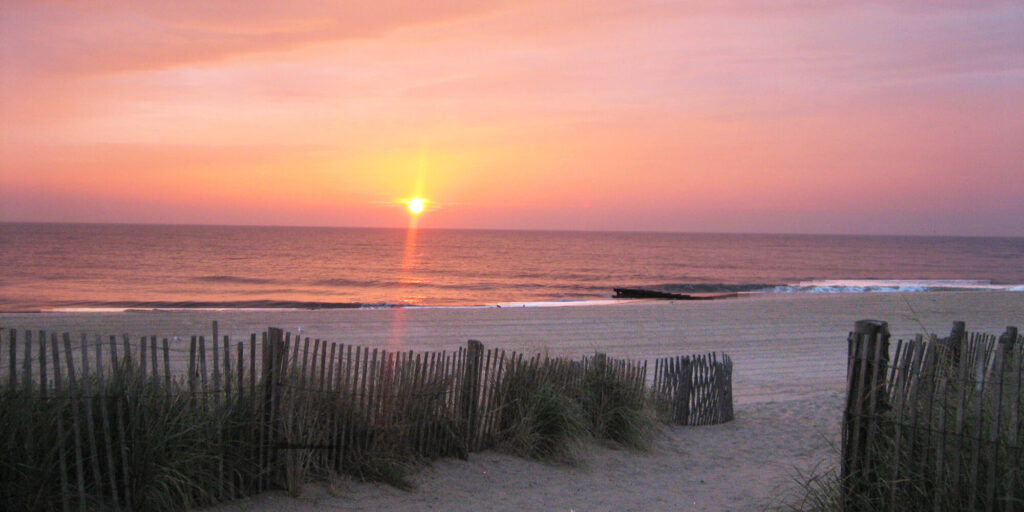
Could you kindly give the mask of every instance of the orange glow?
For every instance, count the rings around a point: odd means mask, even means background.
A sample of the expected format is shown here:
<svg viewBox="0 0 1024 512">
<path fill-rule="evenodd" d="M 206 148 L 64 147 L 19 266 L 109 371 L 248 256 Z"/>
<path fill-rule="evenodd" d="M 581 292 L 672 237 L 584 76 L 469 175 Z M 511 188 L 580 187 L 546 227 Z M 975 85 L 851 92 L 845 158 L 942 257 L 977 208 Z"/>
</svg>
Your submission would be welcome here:
<svg viewBox="0 0 1024 512">
<path fill-rule="evenodd" d="M 0 23 L 0 221 L 316 225 L 383 227 L 546 229 L 1005 235 L 1024 236 L 1024 154 L 1022 53 L 1024 7 L 1017 2 L 813 2 L 596 0 L 471 2 L 464 0 L 357 2 L 245 2 L 40 2 L 9 0 Z M 937 198 L 970 197 L 972 201 L 947 201 L 935 209 Z"/>
</svg>

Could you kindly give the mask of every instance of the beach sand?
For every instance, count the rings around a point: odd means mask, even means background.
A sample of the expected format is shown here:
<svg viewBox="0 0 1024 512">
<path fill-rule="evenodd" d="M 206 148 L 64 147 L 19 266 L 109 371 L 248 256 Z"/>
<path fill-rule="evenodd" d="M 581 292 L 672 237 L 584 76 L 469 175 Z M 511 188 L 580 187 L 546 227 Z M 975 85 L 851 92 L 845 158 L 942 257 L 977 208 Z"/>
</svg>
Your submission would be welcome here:
<svg viewBox="0 0 1024 512">
<path fill-rule="evenodd" d="M 600 351 L 616 357 L 652 360 L 657 357 L 713 351 L 729 353 L 733 359 L 736 420 L 724 425 L 704 427 L 666 427 L 652 452 L 643 454 L 594 446 L 589 449 L 578 468 L 545 465 L 489 452 L 472 454 L 467 461 L 439 460 L 416 475 L 417 490 L 409 492 L 346 480 L 309 486 L 299 499 L 269 492 L 216 510 L 760 510 L 786 493 L 796 472 L 836 463 L 846 364 L 846 335 L 857 319 L 872 318 L 888 321 L 894 340 L 923 331 L 946 335 L 954 320 L 965 320 L 969 331 L 1001 332 L 1008 325 L 1024 325 L 1024 292 L 931 292 L 902 294 L 772 295 L 704 302 L 644 301 L 607 306 L 468 308 L 295 311 L 151 311 L 111 313 L 0 314 L 2 327 L 107 334 L 178 336 L 186 339 L 172 344 L 174 357 L 183 362 L 189 334 L 209 334 L 211 320 L 219 320 L 220 332 L 240 341 L 270 325 L 337 342 L 400 350 L 456 349 L 468 339 L 481 340 L 485 346 L 574 357 Z"/>
</svg>

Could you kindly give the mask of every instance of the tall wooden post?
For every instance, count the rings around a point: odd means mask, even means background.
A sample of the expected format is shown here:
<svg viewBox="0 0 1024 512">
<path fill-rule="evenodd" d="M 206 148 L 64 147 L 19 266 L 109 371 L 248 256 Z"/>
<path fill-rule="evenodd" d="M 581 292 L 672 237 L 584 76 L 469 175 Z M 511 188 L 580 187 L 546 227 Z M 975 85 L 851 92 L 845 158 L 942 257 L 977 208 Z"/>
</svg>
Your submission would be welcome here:
<svg viewBox="0 0 1024 512">
<path fill-rule="evenodd" d="M 947 359 L 951 364 L 951 368 L 959 368 L 959 363 L 961 355 L 963 342 L 966 338 L 965 333 L 965 322 L 961 321 L 955 321 L 945 347 Z"/>
<path fill-rule="evenodd" d="M 1018 336 L 1018 328 L 1014 326 L 1008 326 L 1005 331 L 998 339 L 998 349 L 1004 373 L 1010 369 L 1004 367 L 1010 364 L 1012 357 L 1011 355 L 1013 348 Z"/>
<path fill-rule="evenodd" d="M 282 329 L 270 327 L 267 333 L 266 343 L 263 348 L 263 417 L 265 432 L 265 453 L 269 454 L 267 465 L 264 469 L 268 485 L 274 485 L 277 462 L 277 447 L 279 443 L 277 424 L 280 420 L 279 416 L 280 396 L 278 388 L 286 356 Z"/>
<path fill-rule="evenodd" d="M 886 370 L 889 363 L 889 330 L 886 322 L 874 320 L 860 320 L 855 323 L 855 329 L 848 337 L 849 349 L 848 394 L 844 413 L 841 466 L 841 479 L 844 511 L 876 510 L 881 506 L 882 488 L 878 471 L 873 466 L 873 457 L 880 455 L 873 450 L 881 430 L 881 415 L 889 408 L 884 391 Z"/>
<path fill-rule="evenodd" d="M 463 383 L 461 408 L 463 413 L 463 431 L 465 436 L 461 456 L 464 458 L 468 457 L 468 453 L 475 448 L 475 442 L 479 411 L 479 400 L 482 366 L 483 346 L 481 342 L 476 340 L 468 340 Z"/>
</svg>

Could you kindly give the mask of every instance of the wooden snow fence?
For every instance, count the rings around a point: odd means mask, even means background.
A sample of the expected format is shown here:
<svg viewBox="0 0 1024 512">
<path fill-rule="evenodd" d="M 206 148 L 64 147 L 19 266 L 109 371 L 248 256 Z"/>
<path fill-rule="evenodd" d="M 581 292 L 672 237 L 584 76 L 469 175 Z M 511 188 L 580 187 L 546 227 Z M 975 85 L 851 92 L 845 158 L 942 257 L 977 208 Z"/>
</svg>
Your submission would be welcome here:
<svg viewBox="0 0 1024 512">
<path fill-rule="evenodd" d="M 21 510 L 150 510 L 167 453 L 192 450 L 194 458 L 187 469 L 204 475 L 187 494 L 174 497 L 178 507 L 196 507 L 235 499 L 273 488 L 291 489 L 309 467 L 359 474 L 367 459 L 396 449 L 413 458 L 464 457 L 471 452 L 493 447 L 500 437 L 503 379 L 519 370 L 550 372 L 565 380 L 565 386 L 579 386 L 588 377 L 614 378 L 656 402 L 686 407 L 681 424 L 707 424 L 731 419 L 731 360 L 710 355 L 658 360 L 653 386 L 648 388 L 647 362 L 614 359 L 601 354 L 571 360 L 486 348 L 475 339 L 455 351 L 412 352 L 355 346 L 295 335 L 273 328 L 238 342 L 220 334 L 215 321 L 211 334 L 179 338 L 72 336 L 66 333 L 0 329 L 0 439 L 6 454 L 0 461 L 0 503 Z M 688 368 L 686 386 L 680 379 L 682 368 Z"/>
<path fill-rule="evenodd" d="M 733 363 L 728 355 L 722 354 L 720 359 L 716 353 L 656 359 L 651 394 L 656 411 L 663 422 L 681 425 L 709 425 L 727 422 L 733 419 L 732 373 Z"/>
<path fill-rule="evenodd" d="M 890 345 L 887 322 L 865 320 L 857 322 L 848 339 L 848 391 L 843 423 L 841 465 L 843 510 L 943 510 L 1024 511 L 1024 458 L 1021 420 L 1024 398 L 1022 390 L 1023 340 L 1012 325 L 1000 336 L 965 332 L 964 322 L 955 322 L 949 337 L 920 336 Z"/>
</svg>

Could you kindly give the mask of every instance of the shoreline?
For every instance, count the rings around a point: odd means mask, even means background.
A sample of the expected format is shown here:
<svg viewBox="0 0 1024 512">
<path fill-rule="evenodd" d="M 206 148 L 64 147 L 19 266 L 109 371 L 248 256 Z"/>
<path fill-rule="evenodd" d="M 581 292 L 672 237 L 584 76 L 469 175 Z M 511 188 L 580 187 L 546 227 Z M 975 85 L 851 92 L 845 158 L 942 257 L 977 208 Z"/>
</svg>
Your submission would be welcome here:
<svg viewBox="0 0 1024 512">
<path fill-rule="evenodd" d="M 285 312 L 349 310 L 427 309 L 442 310 L 506 308 L 547 308 L 601 306 L 615 306 L 640 302 L 682 302 L 769 299 L 773 297 L 802 296 L 819 297 L 841 295 L 862 295 L 956 293 L 1024 293 L 1024 285 L 991 285 L 974 287 L 917 289 L 886 288 L 878 289 L 850 290 L 845 288 L 861 288 L 861 286 L 818 287 L 817 291 L 795 290 L 793 285 L 779 285 L 772 291 L 753 291 L 678 293 L 661 292 L 651 289 L 652 296 L 631 296 L 611 295 L 581 299 L 561 299 L 555 298 L 518 301 L 505 301 L 480 304 L 420 304 L 340 302 L 336 303 L 281 300 L 217 301 L 123 301 L 107 303 L 49 307 L 33 309 L 0 310 L 0 316 L 11 315 L 79 313 L 215 312 Z M 646 291 L 646 288 L 630 288 L 629 291 Z"/>
<path fill-rule="evenodd" d="M 24 314 L 0 313 L 2 327 L 93 335 L 159 336 L 169 338 L 173 357 L 186 355 L 189 335 L 211 335 L 211 321 L 218 320 L 220 335 L 228 335 L 234 344 L 272 326 L 311 338 L 392 351 L 455 350 L 474 338 L 489 348 L 572 357 L 601 352 L 617 358 L 640 360 L 697 353 L 717 352 L 730 354 L 735 363 L 734 390 L 736 403 L 805 396 L 814 392 L 841 389 L 846 373 L 846 335 L 858 319 L 871 318 L 887 321 L 894 340 L 922 333 L 946 334 L 955 320 L 965 320 L 969 331 L 1001 332 L 1007 326 L 1024 324 L 1024 294 L 1016 292 L 940 292 L 833 294 L 777 294 L 717 301 L 635 301 L 626 304 L 568 307 L 410 308 L 261 311 L 215 311 L 201 310 L 82 313 L 54 312 Z"/>
</svg>

